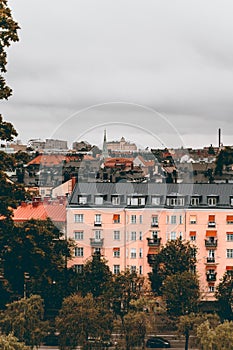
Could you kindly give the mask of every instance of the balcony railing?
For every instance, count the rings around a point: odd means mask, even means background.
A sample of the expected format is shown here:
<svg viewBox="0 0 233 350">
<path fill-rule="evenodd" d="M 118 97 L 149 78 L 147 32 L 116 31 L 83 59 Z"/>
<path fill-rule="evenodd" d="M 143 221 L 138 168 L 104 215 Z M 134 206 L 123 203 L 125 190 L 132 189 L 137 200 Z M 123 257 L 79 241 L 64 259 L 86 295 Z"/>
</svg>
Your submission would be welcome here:
<svg viewBox="0 0 233 350">
<path fill-rule="evenodd" d="M 211 263 L 211 264 L 215 263 L 215 258 L 213 257 L 207 257 L 206 261 L 208 262 L 206 263 Z"/>
<path fill-rule="evenodd" d="M 161 238 L 147 238 L 148 242 L 148 246 L 160 246 Z"/>
<path fill-rule="evenodd" d="M 216 223 L 214 222 L 208 222 L 208 227 L 211 228 L 215 228 L 216 227 Z"/>
<path fill-rule="evenodd" d="M 205 240 L 205 246 L 208 247 L 217 247 L 217 240 Z"/>
<path fill-rule="evenodd" d="M 94 224 L 94 226 L 98 227 L 97 226 L 99 227 L 102 226 L 102 222 L 98 221 L 95 221 Z"/>
<path fill-rule="evenodd" d="M 159 227 L 159 223 L 157 222 L 151 222 L 151 227 Z"/>
<path fill-rule="evenodd" d="M 156 254 L 148 254 L 147 257 L 148 264 L 151 265 L 154 263 Z"/>
<path fill-rule="evenodd" d="M 97 248 L 101 248 L 103 245 L 104 240 L 103 238 L 99 239 L 94 238 L 90 238 L 90 243 L 91 247 Z"/>
<path fill-rule="evenodd" d="M 216 281 L 216 277 L 217 273 L 208 273 L 207 271 L 206 276 L 208 282 L 211 281 Z"/>
</svg>

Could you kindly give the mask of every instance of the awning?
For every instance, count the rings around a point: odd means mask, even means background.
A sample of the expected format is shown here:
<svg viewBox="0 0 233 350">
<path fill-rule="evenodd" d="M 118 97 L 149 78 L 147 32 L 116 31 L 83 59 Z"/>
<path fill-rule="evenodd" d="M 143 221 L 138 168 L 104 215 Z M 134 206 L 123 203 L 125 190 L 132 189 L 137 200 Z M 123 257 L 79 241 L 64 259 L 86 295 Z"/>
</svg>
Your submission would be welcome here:
<svg viewBox="0 0 233 350">
<path fill-rule="evenodd" d="M 226 266 L 226 270 L 228 271 L 233 270 L 233 266 Z"/>
<path fill-rule="evenodd" d="M 148 255 L 153 255 L 158 253 L 158 248 L 154 247 L 150 247 L 148 251 Z"/>
<path fill-rule="evenodd" d="M 118 214 L 114 214 L 113 216 L 113 220 L 116 221 L 119 219 L 120 215 Z"/>
<path fill-rule="evenodd" d="M 232 221 L 233 223 L 233 215 L 227 215 L 227 221 Z"/>
<path fill-rule="evenodd" d="M 196 236 L 196 231 L 190 231 L 189 234 L 191 236 Z"/>
<path fill-rule="evenodd" d="M 207 270 L 212 269 L 216 269 L 216 265 L 207 265 L 206 268 Z"/>
<path fill-rule="evenodd" d="M 211 231 L 206 231 L 206 237 L 216 237 L 217 235 L 217 231 L 215 230 L 209 230 Z"/>
<path fill-rule="evenodd" d="M 209 215 L 209 222 L 215 222 L 215 215 Z"/>
<path fill-rule="evenodd" d="M 120 251 L 120 248 L 119 247 L 115 247 L 114 249 L 113 247 L 113 251 Z"/>
</svg>

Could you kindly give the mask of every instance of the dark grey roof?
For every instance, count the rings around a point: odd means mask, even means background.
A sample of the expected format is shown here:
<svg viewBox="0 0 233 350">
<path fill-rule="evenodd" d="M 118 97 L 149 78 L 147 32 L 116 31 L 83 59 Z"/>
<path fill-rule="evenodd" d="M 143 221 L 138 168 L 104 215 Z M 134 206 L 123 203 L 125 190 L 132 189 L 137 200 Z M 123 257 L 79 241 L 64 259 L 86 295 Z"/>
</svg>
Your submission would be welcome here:
<svg viewBox="0 0 233 350">
<path fill-rule="evenodd" d="M 159 184 L 155 183 L 84 183 L 77 183 L 69 200 L 69 206 L 78 205 L 78 196 L 83 195 L 89 195 L 88 201 L 93 204 L 95 195 L 105 195 L 105 201 L 104 205 L 111 205 L 111 195 L 119 194 L 122 198 L 122 205 L 126 204 L 128 195 L 143 195 L 148 198 L 147 205 L 152 202 L 150 200 L 151 196 L 161 196 L 161 205 L 166 204 L 166 197 L 180 195 L 185 197 L 185 206 L 189 205 L 190 201 L 190 197 L 199 195 L 201 198 L 200 207 L 207 207 L 207 200 L 208 196 L 213 196 L 217 197 L 217 207 L 225 208 L 230 206 L 230 197 L 233 196 L 233 184 L 169 184 L 163 183 Z"/>
</svg>

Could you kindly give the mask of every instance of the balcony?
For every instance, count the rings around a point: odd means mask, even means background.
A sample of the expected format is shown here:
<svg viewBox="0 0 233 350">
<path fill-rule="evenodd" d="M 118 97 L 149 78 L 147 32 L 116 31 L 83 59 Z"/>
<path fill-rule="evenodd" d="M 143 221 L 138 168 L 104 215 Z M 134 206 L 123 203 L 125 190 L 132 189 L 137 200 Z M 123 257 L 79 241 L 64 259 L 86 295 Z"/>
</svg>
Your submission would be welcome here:
<svg viewBox="0 0 233 350">
<path fill-rule="evenodd" d="M 209 264 L 214 264 L 215 262 L 215 257 L 207 257 L 206 261 L 208 265 Z"/>
<path fill-rule="evenodd" d="M 157 222 L 151 222 L 151 227 L 157 227 L 158 228 L 159 227 L 159 223 Z"/>
<path fill-rule="evenodd" d="M 148 246 L 153 246 L 151 247 L 156 246 L 156 247 L 160 246 L 161 238 L 147 238 L 148 242 Z"/>
<path fill-rule="evenodd" d="M 98 221 L 95 221 L 94 224 L 95 227 L 101 227 L 102 226 L 102 222 Z"/>
<path fill-rule="evenodd" d="M 155 263 L 155 258 L 156 254 L 148 254 L 147 257 L 147 261 L 149 265 L 153 265 L 154 261 Z"/>
<path fill-rule="evenodd" d="M 205 246 L 209 248 L 216 248 L 217 246 L 217 240 L 205 240 Z"/>
<path fill-rule="evenodd" d="M 90 243 L 91 247 L 95 248 L 99 248 L 103 247 L 103 243 L 104 239 L 102 238 L 103 239 L 90 238 Z"/>
<path fill-rule="evenodd" d="M 216 223 L 214 222 L 208 222 L 208 228 L 215 228 L 216 227 Z"/>
<path fill-rule="evenodd" d="M 216 277 L 217 273 L 208 273 L 207 271 L 206 276 L 208 282 L 216 281 Z"/>
</svg>

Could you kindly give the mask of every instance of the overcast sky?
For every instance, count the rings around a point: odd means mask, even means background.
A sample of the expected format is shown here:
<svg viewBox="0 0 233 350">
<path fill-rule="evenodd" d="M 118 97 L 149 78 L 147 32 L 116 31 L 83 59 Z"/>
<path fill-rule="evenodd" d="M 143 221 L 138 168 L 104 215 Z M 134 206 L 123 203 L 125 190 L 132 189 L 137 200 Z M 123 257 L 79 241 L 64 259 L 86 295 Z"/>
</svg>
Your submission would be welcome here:
<svg viewBox="0 0 233 350">
<path fill-rule="evenodd" d="M 70 142 L 83 139 L 100 146 L 103 138 L 103 130 L 106 126 L 108 140 L 117 139 L 124 135 L 129 140 L 143 147 L 149 146 L 153 147 L 188 146 L 198 147 L 218 144 L 217 129 L 222 128 L 222 140 L 224 144 L 233 145 L 233 125 L 232 121 L 233 111 L 233 0 L 226 1 L 148 0 L 144 1 L 132 0 L 70 0 L 66 2 L 59 0 L 9 0 L 13 15 L 21 27 L 19 34 L 20 41 L 12 45 L 8 51 L 8 66 L 7 81 L 14 91 L 13 95 L 7 102 L 3 102 L 1 110 L 5 119 L 11 121 L 17 129 L 20 139 L 24 142 L 32 138 L 57 138 L 66 139 Z"/>
</svg>

